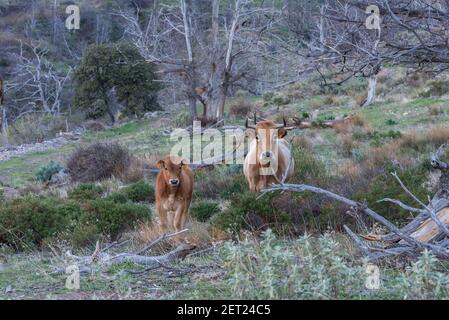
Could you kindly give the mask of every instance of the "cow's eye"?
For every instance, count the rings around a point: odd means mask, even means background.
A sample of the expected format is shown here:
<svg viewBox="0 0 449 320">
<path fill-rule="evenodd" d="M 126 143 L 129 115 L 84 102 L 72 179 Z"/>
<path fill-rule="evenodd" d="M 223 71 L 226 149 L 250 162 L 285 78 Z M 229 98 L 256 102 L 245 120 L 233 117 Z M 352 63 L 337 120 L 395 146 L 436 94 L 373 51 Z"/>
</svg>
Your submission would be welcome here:
<svg viewBox="0 0 449 320">
<path fill-rule="evenodd" d="M 259 136 L 257 134 L 255 138 L 257 139 L 255 140 L 259 140 Z"/>
</svg>

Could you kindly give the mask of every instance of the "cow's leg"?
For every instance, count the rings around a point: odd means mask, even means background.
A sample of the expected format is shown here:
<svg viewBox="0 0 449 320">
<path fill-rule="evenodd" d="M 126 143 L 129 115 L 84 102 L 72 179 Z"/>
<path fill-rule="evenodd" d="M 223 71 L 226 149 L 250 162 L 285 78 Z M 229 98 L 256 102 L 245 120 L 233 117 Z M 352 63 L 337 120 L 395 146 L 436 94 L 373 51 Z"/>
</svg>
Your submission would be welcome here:
<svg viewBox="0 0 449 320">
<path fill-rule="evenodd" d="M 162 233 L 166 233 L 167 231 L 167 211 L 159 201 L 156 205 L 156 207 L 159 217 L 159 224 L 160 230 Z"/>
<path fill-rule="evenodd" d="M 251 178 L 251 176 L 248 180 L 250 192 L 256 192 L 258 191 L 257 187 L 258 183 L 258 179 L 255 177 Z"/>
<path fill-rule="evenodd" d="M 187 207 L 185 204 L 181 204 L 177 209 L 173 220 L 173 225 L 175 229 L 176 232 L 182 231 L 184 228 L 187 217 Z M 175 236 L 175 238 L 178 242 L 184 238 L 182 234 Z"/>
</svg>

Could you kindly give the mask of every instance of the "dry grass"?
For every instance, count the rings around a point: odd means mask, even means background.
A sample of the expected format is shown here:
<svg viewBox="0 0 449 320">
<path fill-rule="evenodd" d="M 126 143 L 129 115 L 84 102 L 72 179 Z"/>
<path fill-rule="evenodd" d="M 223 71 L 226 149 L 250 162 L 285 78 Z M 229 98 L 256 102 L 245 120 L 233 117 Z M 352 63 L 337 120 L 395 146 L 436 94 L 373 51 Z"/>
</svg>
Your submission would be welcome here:
<svg viewBox="0 0 449 320">
<path fill-rule="evenodd" d="M 421 150 L 430 145 L 434 148 L 439 146 L 449 140 L 449 127 L 443 126 L 438 126 L 432 128 L 426 132 L 423 133 L 414 131 L 403 135 L 399 142 L 399 148 L 409 148 L 417 150 Z"/>
<path fill-rule="evenodd" d="M 205 244 L 211 243 L 213 241 L 217 239 L 212 235 L 219 236 L 219 233 L 215 232 L 209 233 L 209 226 L 207 223 L 203 223 L 196 221 L 191 220 L 193 219 L 188 219 L 188 220 L 185 228 L 189 230 L 183 234 L 182 239 L 199 247 Z M 134 236 L 134 240 L 138 243 L 142 245 L 150 243 L 160 237 L 162 233 L 157 223 L 150 223 L 146 222 L 139 225 L 136 229 Z M 174 246 L 178 244 L 179 239 L 172 237 L 159 246 L 160 250 L 165 249 L 169 246 Z M 169 233 L 175 232 L 173 229 Z"/>
<path fill-rule="evenodd" d="M 311 139 L 309 137 L 302 135 L 300 136 L 296 136 L 292 137 L 291 142 L 291 143 L 293 147 L 297 147 L 308 151 L 312 151 L 313 147 L 313 143 Z"/>
<path fill-rule="evenodd" d="M 350 119 L 351 119 L 352 124 L 355 126 L 364 127 L 368 127 L 368 125 L 364 118 L 359 114 L 353 114 Z"/>
<path fill-rule="evenodd" d="M 255 110 L 255 106 L 250 102 L 246 100 L 240 98 L 237 102 L 232 105 L 231 105 L 229 113 L 232 117 L 236 118 L 241 117 L 246 117 Z"/>
<path fill-rule="evenodd" d="M 354 98 L 355 101 L 358 106 L 361 106 L 365 100 L 366 100 L 367 96 L 366 94 L 358 94 L 360 95 L 356 95 Z"/>
<path fill-rule="evenodd" d="M 353 180 L 358 178 L 362 174 L 362 170 L 360 164 L 358 164 L 352 160 L 348 159 L 341 164 L 339 165 L 337 170 L 339 174 L 343 176 L 348 177 Z"/>
<path fill-rule="evenodd" d="M 435 105 L 428 107 L 428 114 L 432 116 L 437 116 L 444 113 L 444 111 L 441 105 Z"/>
<path fill-rule="evenodd" d="M 337 134 L 351 134 L 356 130 L 362 130 L 365 134 L 373 130 L 371 128 L 364 119 L 358 114 L 354 114 L 349 117 L 343 122 L 336 125 L 335 124 L 334 130 L 335 130 Z"/>
<path fill-rule="evenodd" d="M 97 132 L 106 130 L 106 126 L 102 123 L 99 121 L 93 120 L 89 120 L 85 122 L 81 125 L 87 130 Z"/>
<path fill-rule="evenodd" d="M 151 168 L 156 168 L 156 163 L 160 160 L 165 158 L 165 155 L 157 152 L 155 153 L 149 154 L 145 154 L 144 156 L 144 160 L 141 160 L 145 162 L 146 166 L 147 165 Z"/>
<path fill-rule="evenodd" d="M 340 135 L 337 139 L 338 151 L 345 157 L 351 157 L 352 153 L 352 151 L 358 144 L 352 137 L 352 135 L 348 134 L 343 134 L 345 135 Z"/>
<path fill-rule="evenodd" d="M 139 158 L 135 157 L 132 156 L 130 159 L 129 164 L 125 171 L 124 171 L 120 177 L 125 183 L 132 183 L 137 182 L 143 179 L 144 179 L 144 175 L 145 161 Z"/>
<path fill-rule="evenodd" d="M 439 126 L 437 127 L 433 127 L 433 128 L 429 130 L 427 138 L 429 142 L 430 142 L 435 145 L 433 146 L 438 146 L 448 141 L 449 139 L 449 127 L 443 126 Z"/>
</svg>

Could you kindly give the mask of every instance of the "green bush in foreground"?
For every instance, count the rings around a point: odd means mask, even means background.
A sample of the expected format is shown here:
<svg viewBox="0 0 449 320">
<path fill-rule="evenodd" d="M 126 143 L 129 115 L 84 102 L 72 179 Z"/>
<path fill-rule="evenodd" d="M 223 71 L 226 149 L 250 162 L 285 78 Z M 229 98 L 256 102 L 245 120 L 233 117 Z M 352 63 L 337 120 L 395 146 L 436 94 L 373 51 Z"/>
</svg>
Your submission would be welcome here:
<svg viewBox="0 0 449 320">
<path fill-rule="evenodd" d="M 4 202 L 0 208 L 0 243 L 4 243 L 19 251 L 29 249 L 46 240 L 57 237 L 62 233 L 67 231 L 72 223 L 81 215 L 81 208 L 76 204 L 69 202 L 64 202 L 50 198 L 33 196 L 29 197 L 19 198 L 8 202 Z"/>
<path fill-rule="evenodd" d="M 199 221 L 204 222 L 208 221 L 211 217 L 220 212 L 220 207 L 218 203 L 217 202 L 209 201 L 200 201 L 193 203 L 190 208 L 190 213 L 192 217 Z"/>
<path fill-rule="evenodd" d="M 410 216 L 409 211 L 405 210 L 394 204 L 385 202 L 377 202 L 381 199 L 388 198 L 394 195 L 394 198 L 399 200 L 412 206 L 419 206 L 419 204 L 413 202 L 395 178 L 390 174 L 399 168 L 386 169 L 386 173 L 374 177 L 368 184 L 366 190 L 356 192 L 353 196 L 354 199 L 360 201 L 366 201 L 369 207 L 391 221 L 402 223 L 406 221 Z M 425 163 L 421 165 L 397 171 L 398 175 L 404 184 L 415 195 L 420 199 L 425 202 L 430 193 L 426 188 L 425 183 L 428 178 L 429 169 Z"/>
<path fill-rule="evenodd" d="M 212 223 L 216 228 L 233 233 L 238 233 L 241 229 L 254 230 L 259 230 L 260 228 L 264 228 L 268 225 L 273 225 L 275 231 L 283 231 L 289 228 L 291 224 L 289 215 L 277 207 L 274 203 L 276 197 L 276 193 L 268 194 L 258 199 L 258 194 L 257 194 L 246 191 L 231 198 L 231 202 L 228 208 L 212 217 Z"/>
<path fill-rule="evenodd" d="M 368 263 L 363 259 L 352 256 L 344 245 L 328 233 L 317 238 L 305 236 L 293 241 L 276 239 L 273 232 L 268 230 L 261 241 L 249 240 L 238 242 L 227 242 L 218 255 L 226 273 L 220 283 L 214 282 L 213 287 L 208 283 L 200 283 L 190 295 L 201 299 L 216 298 L 218 294 L 221 299 L 382 299 L 447 299 L 449 295 L 449 275 L 443 264 L 425 250 L 421 257 L 403 270 L 379 264 L 380 276 L 380 289 L 371 290 L 366 287 L 368 276 L 372 275 L 367 268 Z"/>
<path fill-rule="evenodd" d="M 109 235 L 113 238 L 118 237 L 119 233 L 129 228 L 133 228 L 138 221 L 151 220 L 151 213 L 149 208 L 143 205 L 131 203 L 120 203 L 112 201 L 108 199 L 96 199 L 89 203 L 86 210 L 86 213 L 83 217 L 84 222 L 96 225 L 101 233 Z"/>
<path fill-rule="evenodd" d="M 151 220 L 151 212 L 148 207 L 131 202 L 122 195 L 112 195 L 108 197 L 91 199 L 90 195 L 82 200 L 76 197 L 69 199 L 58 199 L 49 197 L 37 196 L 24 197 L 2 203 L 0 207 L 0 243 L 8 245 L 17 251 L 29 250 L 48 242 L 58 239 L 67 240 L 75 246 L 81 246 L 92 243 L 100 237 L 105 236 L 115 238 L 123 231 L 134 227 L 137 222 Z M 79 196 L 80 192 L 75 194 Z"/>
</svg>

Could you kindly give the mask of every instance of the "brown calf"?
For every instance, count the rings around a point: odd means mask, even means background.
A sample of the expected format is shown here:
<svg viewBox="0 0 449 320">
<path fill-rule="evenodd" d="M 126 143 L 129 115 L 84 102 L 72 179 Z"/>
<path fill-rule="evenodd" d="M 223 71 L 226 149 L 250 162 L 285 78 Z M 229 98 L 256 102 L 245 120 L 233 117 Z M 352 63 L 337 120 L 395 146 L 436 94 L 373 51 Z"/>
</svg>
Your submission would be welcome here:
<svg viewBox="0 0 449 320">
<path fill-rule="evenodd" d="M 183 160 L 177 157 L 172 157 L 168 156 L 163 160 L 158 161 L 157 165 L 160 170 L 157 176 L 155 192 L 156 198 L 156 208 L 159 214 L 161 231 L 165 233 L 168 227 L 172 227 L 177 231 L 183 230 L 188 214 L 188 210 L 191 202 L 193 190 L 193 172 Z"/>
</svg>

